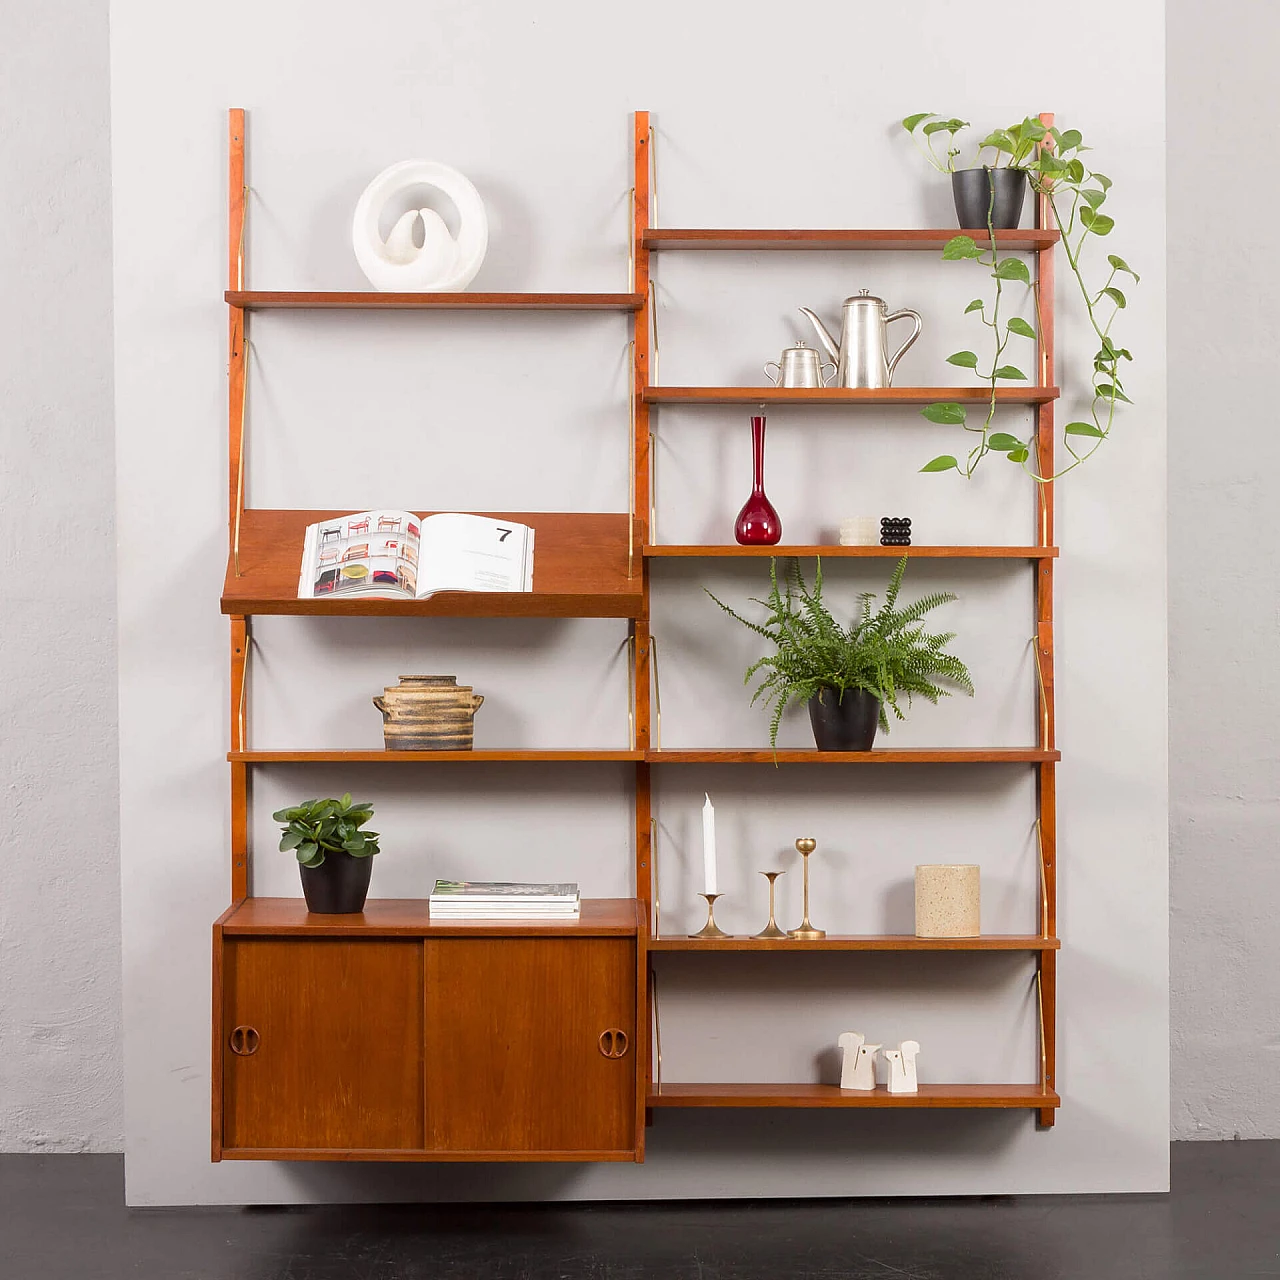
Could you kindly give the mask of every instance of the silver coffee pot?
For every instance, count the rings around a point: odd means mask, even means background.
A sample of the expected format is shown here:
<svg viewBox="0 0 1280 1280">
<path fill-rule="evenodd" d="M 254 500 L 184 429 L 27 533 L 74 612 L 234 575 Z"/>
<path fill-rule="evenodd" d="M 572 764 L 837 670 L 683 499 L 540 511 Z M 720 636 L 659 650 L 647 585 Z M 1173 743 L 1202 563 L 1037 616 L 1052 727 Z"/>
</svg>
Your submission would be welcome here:
<svg viewBox="0 0 1280 1280">
<path fill-rule="evenodd" d="M 890 386 L 897 363 L 919 336 L 922 326 L 921 316 L 913 310 L 905 308 L 889 315 L 885 301 L 864 290 L 857 296 L 846 298 L 842 305 L 841 337 L 838 345 L 817 315 L 806 307 L 799 309 L 812 323 L 823 347 L 837 366 L 836 386 L 846 388 L 885 388 Z M 887 349 L 887 328 L 893 321 L 909 317 L 914 321 L 913 333 L 890 358 Z"/>
<path fill-rule="evenodd" d="M 826 386 L 831 374 L 836 368 L 835 364 L 821 362 L 817 349 L 807 346 L 802 340 L 782 352 L 780 361 L 767 361 L 763 368 L 776 386 L 787 388 L 818 388 Z M 770 372 L 771 368 L 777 371 L 776 375 Z"/>
</svg>

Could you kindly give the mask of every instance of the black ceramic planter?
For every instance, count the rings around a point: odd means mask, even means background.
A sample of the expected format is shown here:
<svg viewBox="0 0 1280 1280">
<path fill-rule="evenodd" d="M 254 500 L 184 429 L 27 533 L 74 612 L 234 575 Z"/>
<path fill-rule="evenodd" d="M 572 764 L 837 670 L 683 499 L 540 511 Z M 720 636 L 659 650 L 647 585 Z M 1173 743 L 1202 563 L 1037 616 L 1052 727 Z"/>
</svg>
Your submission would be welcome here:
<svg viewBox="0 0 1280 1280">
<path fill-rule="evenodd" d="M 355 914 L 363 910 L 370 883 L 373 855 L 357 858 L 344 852 L 326 852 L 324 863 L 317 867 L 299 866 L 304 896 L 310 912 L 320 914 Z"/>
<path fill-rule="evenodd" d="M 959 226 L 966 229 L 986 228 L 990 212 L 990 225 L 997 229 L 1016 229 L 1021 221 L 1027 186 L 1026 175 L 1022 169 L 984 167 L 957 171 L 952 174 L 953 195 Z"/>
<path fill-rule="evenodd" d="M 866 751 L 872 748 L 879 721 L 880 701 L 866 690 L 847 690 L 842 694 L 833 688 L 823 688 L 807 703 L 817 748 L 822 751 Z"/>
</svg>

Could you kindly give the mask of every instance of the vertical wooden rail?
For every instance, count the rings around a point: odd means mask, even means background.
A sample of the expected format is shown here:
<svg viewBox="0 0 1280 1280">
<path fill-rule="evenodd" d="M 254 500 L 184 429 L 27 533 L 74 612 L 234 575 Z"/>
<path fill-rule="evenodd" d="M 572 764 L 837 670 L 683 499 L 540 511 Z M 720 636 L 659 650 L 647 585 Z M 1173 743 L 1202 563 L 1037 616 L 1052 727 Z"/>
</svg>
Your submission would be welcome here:
<svg viewBox="0 0 1280 1280">
<path fill-rule="evenodd" d="M 1055 747 L 1053 560 L 1045 559 L 1036 563 L 1036 658 L 1039 665 L 1038 744 L 1043 750 Z M 1056 774 L 1053 762 L 1038 765 L 1037 804 L 1043 853 L 1043 891 L 1042 918 L 1049 936 L 1057 935 L 1056 875 L 1057 871 Z M 1055 262 L 1053 245 L 1036 252 L 1037 280 L 1040 306 L 1039 375 L 1041 385 L 1052 386 L 1055 382 Z M 1040 980 L 1039 987 L 1044 1040 L 1042 1086 L 1056 1090 L 1056 950 L 1039 952 Z M 1036 459 L 1041 476 L 1053 476 L 1055 468 L 1055 407 L 1050 400 L 1037 408 Z M 1053 546 L 1055 533 L 1053 481 L 1037 484 L 1037 537 L 1040 545 Z M 1055 223 L 1048 196 L 1037 196 L 1037 227 L 1050 230 Z M 1040 1127 L 1052 1127 L 1056 1110 L 1044 1107 L 1037 1112 Z M 1053 113 L 1041 113 L 1040 120 L 1047 128 L 1053 125 Z"/>
<path fill-rule="evenodd" d="M 650 538 L 650 409 L 642 394 L 649 381 L 651 314 L 649 251 L 643 242 L 650 218 L 650 166 L 652 135 L 648 111 L 634 112 L 633 152 L 632 271 L 631 291 L 644 299 L 641 309 L 633 315 L 631 399 L 632 446 L 631 505 L 634 542 L 640 548 L 641 614 L 634 622 L 634 686 L 635 748 L 641 751 L 650 750 L 651 694 L 651 657 L 649 564 L 642 553 Z M 649 763 L 637 763 L 635 781 L 635 891 L 641 902 L 642 928 L 646 937 L 653 927 L 653 898 L 652 783 Z M 643 961 L 637 984 L 637 1032 L 635 1039 L 638 1053 L 643 1045 L 643 1071 L 637 1062 L 637 1149 L 642 1152 L 646 1117 L 645 1101 L 652 1082 L 652 1035 L 647 952 L 642 938 L 638 949 Z"/>
<path fill-rule="evenodd" d="M 229 306 L 228 413 L 229 500 L 228 507 L 228 556 L 238 573 L 238 534 L 244 494 L 244 420 L 246 381 L 246 313 L 241 307 Z M 228 290 L 243 289 L 243 260 L 246 209 L 245 156 L 245 114 L 242 108 L 229 110 L 229 153 Z M 233 903 L 248 897 L 248 765 L 241 762 L 231 764 L 231 887 Z M 244 751 L 249 631 L 246 617 L 231 617 L 230 706 L 230 740 L 233 751 Z"/>
</svg>

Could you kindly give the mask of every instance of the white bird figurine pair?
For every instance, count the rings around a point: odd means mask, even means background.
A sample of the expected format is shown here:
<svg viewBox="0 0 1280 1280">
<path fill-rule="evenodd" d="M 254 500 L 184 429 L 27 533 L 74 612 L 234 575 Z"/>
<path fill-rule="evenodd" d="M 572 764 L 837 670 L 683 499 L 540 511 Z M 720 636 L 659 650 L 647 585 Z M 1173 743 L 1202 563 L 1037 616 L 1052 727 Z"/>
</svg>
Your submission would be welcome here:
<svg viewBox="0 0 1280 1280">
<path fill-rule="evenodd" d="M 838 1037 L 838 1044 L 844 1050 L 840 1089 L 870 1090 L 875 1088 L 875 1056 L 883 1047 L 878 1044 L 867 1044 L 863 1035 L 856 1032 L 845 1032 Z M 901 1042 L 897 1049 L 884 1050 L 882 1055 L 889 1067 L 888 1093 L 918 1093 L 916 1061 L 920 1046 L 915 1040 Z"/>
</svg>

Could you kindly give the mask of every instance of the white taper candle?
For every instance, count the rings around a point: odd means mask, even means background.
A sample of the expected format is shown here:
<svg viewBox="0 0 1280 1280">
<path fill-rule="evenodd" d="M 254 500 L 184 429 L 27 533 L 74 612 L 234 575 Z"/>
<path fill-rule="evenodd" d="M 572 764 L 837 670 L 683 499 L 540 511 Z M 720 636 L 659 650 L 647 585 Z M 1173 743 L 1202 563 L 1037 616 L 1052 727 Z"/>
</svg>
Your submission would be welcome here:
<svg viewBox="0 0 1280 1280">
<path fill-rule="evenodd" d="M 714 809 L 708 793 L 704 793 L 705 801 L 702 813 L 705 891 L 708 895 L 717 894 L 715 836 L 715 822 Z"/>
</svg>

